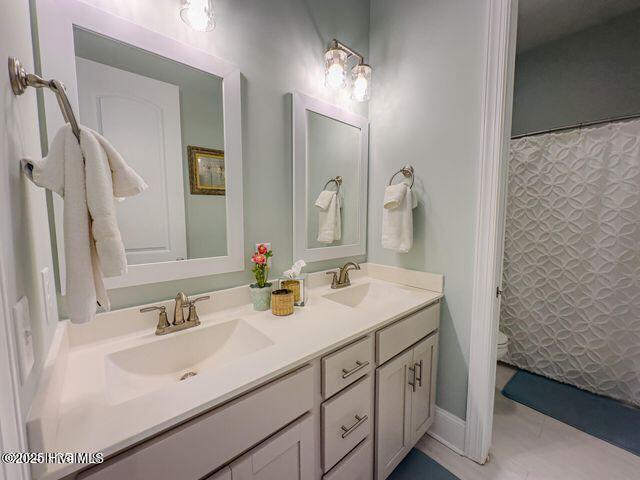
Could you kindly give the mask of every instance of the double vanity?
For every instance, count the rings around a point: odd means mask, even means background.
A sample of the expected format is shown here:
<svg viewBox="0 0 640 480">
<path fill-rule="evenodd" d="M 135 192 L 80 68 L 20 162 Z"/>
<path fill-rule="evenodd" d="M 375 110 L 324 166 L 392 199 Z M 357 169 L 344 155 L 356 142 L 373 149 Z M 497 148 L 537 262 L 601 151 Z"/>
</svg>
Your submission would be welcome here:
<svg viewBox="0 0 640 480">
<path fill-rule="evenodd" d="M 106 459 L 102 465 L 40 465 L 33 470 L 36 478 L 118 479 L 331 479 L 385 479 L 433 422 L 440 302 L 443 284 L 443 276 L 366 263 L 360 271 L 351 272 L 351 287 L 331 289 L 331 278 L 321 272 L 309 276 L 309 303 L 287 318 L 252 310 L 246 286 L 217 292 L 198 304 L 199 326 L 163 335 L 156 335 L 158 312 L 139 313 L 139 307 L 102 314 L 92 323 L 80 326 L 61 321 L 45 369 L 45 377 L 28 421 L 29 442 L 33 451 L 102 452 Z M 159 305 L 172 310 L 173 300 Z"/>
<path fill-rule="evenodd" d="M 433 422 L 442 276 L 381 265 L 348 263 L 332 278 L 323 271 L 307 276 L 306 305 L 283 317 L 253 310 L 247 285 L 189 298 L 180 292 L 174 300 L 128 308 L 102 313 L 87 324 L 58 323 L 26 422 L 30 452 L 97 452 L 104 455 L 104 464 L 34 464 L 32 471 L 35 479 L 140 480 L 256 479 L 267 480 L 366 480 L 386 478 Z M 283 273 L 283 261 L 303 260 L 311 271 L 319 261 L 340 263 L 367 257 L 369 132 L 368 106 L 310 87 L 318 82 L 291 83 L 311 91 L 267 89 L 279 99 L 264 103 L 291 113 L 291 152 L 292 182 L 279 154 L 269 157 L 242 142 L 260 128 L 244 131 L 247 92 L 260 92 L 261 71 L 249 67 L 244 74 L 236 64 L 77 0 L 35 0 L 41 70 L 64 83 L 81 123 L 102 133 L 150 187 L 142 194 L 115 205 L 128 265 L 126 274 L 105 279 L 105 286 L 138 303 L 142 286 L 152 300 L 159 297 L 153 284 L 189 280 L 195 291 L 207 290 L 214 275 L 235 275 L 221 280 L 227 285 L 247 282 L 249 270 L 247 246 L 256 241 L 273 240 L 275 278 Z M 64 244 L 64 199 L 54 194 L 50 213 L 55 239 L 60 305 L 69 308 L 68 264 Z M 287 209 L 273 209 L 255 187 L 269 177 L 268 191 L 291 193 L 293 218 L 275 218 Z M 57 106 L 45 99 L 44 118 L 50 139 L 64 123 Z M 284 243 L 282 233 L 290 226 L 294 238 Z M 262 205 L 244 208 L 245 196 Z M 268 213 L 277 221 L 254 221 Z M 260 232 L 255 225 L 245 238 L 244 227 L 260 223 Z M 245 184 L 253 186 L 249 196 L 243 192 Z"/>
</svg>

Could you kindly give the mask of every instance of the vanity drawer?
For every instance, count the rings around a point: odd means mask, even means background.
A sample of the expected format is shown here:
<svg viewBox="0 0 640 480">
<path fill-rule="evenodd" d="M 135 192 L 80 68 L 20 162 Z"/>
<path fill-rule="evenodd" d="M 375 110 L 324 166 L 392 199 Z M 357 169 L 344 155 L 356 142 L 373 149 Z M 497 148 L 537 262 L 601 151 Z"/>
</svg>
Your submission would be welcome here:
<svg viewBox="0 0 640 480">
<path fill-rule="evenodd" d="M 363 441 L 328 473 L 323 476 L 323 480 L 371 480 L 373 477 L 373 444 L 372 439 L 368 438 Z"/>
<path fill-rule="evenodd" d="M 440 303 L 438 302 L 390 325 L 382 329 L 376 333 L 376 354 L 378 365 L 381 365 L 396 355 L 417 342 L 438 328 L 440 315 Z"/>
<path fill-rule="evenodd" d="M 371 336 L 362 339 L 343 348 L 336 352 L 322 358 L 322 390 L 324 398 L 328 398 L 354 382 L 368 373 L 374 368 L 374 350 L 373 339 Z"/>
<path fill-rule="evenodd" d="M 77 478 L 91 480 L 111 480 L 115 479 L 140 480 L 175 480 L 196 480 L 205 476 L 274 433 L 312 408 L 314 399 L 314 376 L 313 367 L 309 365 L 257 389 L 210 412 L 204 414 L 108 460 L 103 464 L 81 473 Z"/>
<path fill-rule="evenodd" d="M 371 433 L 373 421 L 372 414 L 372 376 L 367 376 L 351 386 L 322 405 L 322 433 L 323 455 L 323 468 L 325 472 L 329 470 L 366 437 Z"/>
</svg>

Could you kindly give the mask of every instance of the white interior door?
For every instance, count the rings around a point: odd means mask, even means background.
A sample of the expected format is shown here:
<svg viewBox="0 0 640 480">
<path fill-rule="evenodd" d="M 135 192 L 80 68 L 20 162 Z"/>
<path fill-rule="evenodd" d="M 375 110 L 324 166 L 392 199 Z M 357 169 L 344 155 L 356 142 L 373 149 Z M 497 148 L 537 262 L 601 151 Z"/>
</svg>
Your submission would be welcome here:
<svg viewBox="0 0 640 480">
<path fill-rule="evenodd" d="M 183 176 L 183 162 L 180 119 L 180 107 L 179 90 L 177 86 L 77 57 L 76 61 L 81 123 L 103 134 L 122 155 L 126 162 L 144 178 L 149 188 L 141 194 L 116 205 L 118 220 L 129 264 L 138 264 L 168 261 L 187 258 Z"/>
</svg>

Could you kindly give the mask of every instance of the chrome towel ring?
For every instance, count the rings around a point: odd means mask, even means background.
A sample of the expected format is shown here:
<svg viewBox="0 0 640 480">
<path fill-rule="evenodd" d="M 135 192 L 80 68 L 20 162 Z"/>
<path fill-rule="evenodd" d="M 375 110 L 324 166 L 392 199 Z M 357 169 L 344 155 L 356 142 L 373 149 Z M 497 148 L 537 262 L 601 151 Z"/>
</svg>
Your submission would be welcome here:
<svg viewBox="0 0 640 480">
<path fill-rule="evenodd" d="M 340 191 L 341 185 L 343 180 L 341 176 L 337 176 L 333 178 L 332 178 L 324 185 L 323 190 L 326 190 L 326 187 L 330 184 L 334 182 L 337 188 L 337 193 L 341 192 Z"/>
<path fill-rule="evenodd" d="M 415 181 L 414 170 L 413 166 L 409 165 L 405 165 L 391 176 L 390 180 L 388 185 L 391 186 L 395 177 L 399 174 L 401 174 L 406 178 L 411 178 L 411 183 L 409 186 L 410 190 L 413 186 Z"/>
</svg>

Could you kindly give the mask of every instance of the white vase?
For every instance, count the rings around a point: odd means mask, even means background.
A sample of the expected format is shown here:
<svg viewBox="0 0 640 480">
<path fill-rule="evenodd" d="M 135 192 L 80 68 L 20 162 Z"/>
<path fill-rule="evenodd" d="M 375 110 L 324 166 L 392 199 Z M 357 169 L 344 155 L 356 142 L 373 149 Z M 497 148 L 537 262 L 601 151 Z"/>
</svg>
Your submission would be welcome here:
<svg viewBox="0 0 640 480">
<path fill-rule="evenodd" d="M 266 283 L 264 287 L 260 288 L 257 284 L 250 284 L 250 291 L 253 304 L 254 310 L 259 311 L 264 311 L 269 310 L 270 306 L 271 299 L 272 283 Z"/>
</svg>

